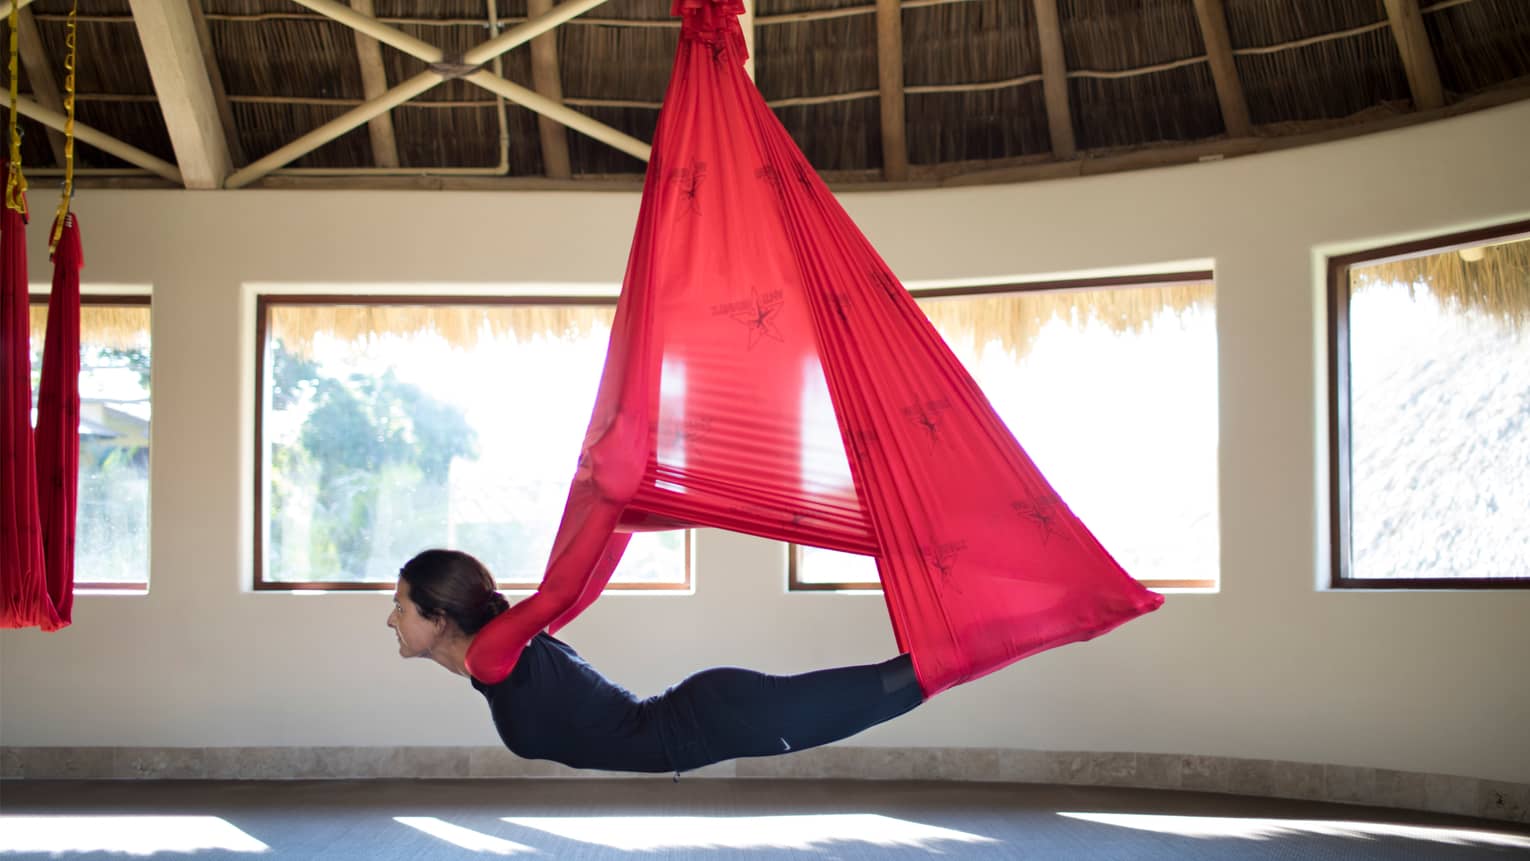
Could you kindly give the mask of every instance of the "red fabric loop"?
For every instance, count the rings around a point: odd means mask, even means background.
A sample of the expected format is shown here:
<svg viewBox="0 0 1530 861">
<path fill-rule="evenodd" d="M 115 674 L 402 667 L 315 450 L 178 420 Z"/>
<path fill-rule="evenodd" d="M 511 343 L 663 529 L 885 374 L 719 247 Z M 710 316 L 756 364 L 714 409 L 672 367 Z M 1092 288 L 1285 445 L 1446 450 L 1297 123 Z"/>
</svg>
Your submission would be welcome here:
<svg viewBox="0 0 1530 861">
<path fill-rule="evenodd" d="M 876 556 L 897 643 L 911 656 L 927 696 L 1046 649 L 1094 637 L 1159 606 L 1163 600 L 1127 575 L 1051 488 L 919 308 L 822 183 L 738 64 L 719 62 L 715 45 L 700 37 L 681 40 L 658 129 L 594 413 L 542 587 L 478 634 L 469 653 L 469 670 L 486 683 L 503 679 L 531 635 L 567 624 L 597 597 L 608 581 L 633 529 L 706 526 Z M 737 3 L 677 2 L 698 34 Z"/>
<path fill-rule="evenodd" d="M 31 426 L 30 321 L 24 220 L 21 213 L 6 207 L 0 215 L 0 365 L 0 513 L 0 628 L 37 627 L 51 631 L 69 625 L 72 611 L 79 412 L 79 292 L 80 244 L 77 225 L 67 224 L 56 256 L 38 404 L 38 424 L 35 434 Z"/>
</svg>

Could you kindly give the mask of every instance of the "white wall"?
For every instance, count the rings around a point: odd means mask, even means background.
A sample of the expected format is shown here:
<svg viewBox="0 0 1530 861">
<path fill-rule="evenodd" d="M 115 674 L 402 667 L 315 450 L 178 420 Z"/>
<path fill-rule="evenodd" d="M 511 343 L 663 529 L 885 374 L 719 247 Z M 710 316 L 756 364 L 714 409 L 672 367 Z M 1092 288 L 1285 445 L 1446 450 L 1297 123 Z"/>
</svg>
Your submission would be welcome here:
<svg viewBox="0 0 1530 861">
<path fill-rule="evenodd" d="M 1094 178 L 955 190 L 845 195 L 846 206 L 905 281 L 1006 277 L 1214 260 L 1220 345 L 1222 589 L 1218 595 L 1173 595 L 1162 610 L 1092 643 L 1064 647 L 950 692 L 856 743 L 1189 753 L 1335 763 L 1530 782 L 1530 592 L 1326 594 L 1314 586 L 1325 575 L 1323 324 L 1318 254 L 1530 216 L 1530 102 L 1432 124 L 1328 145 L 1220 162 Z M 169 192 L 85 190 L 80 199 L 89 284 L 151 284 L 154 290 L 153 589 L 146 597 L 80 597 L 68 631 L 0 633 L 0 744 L 22 746 L 468 745 L 496 743 L 480 696 L 431 664 L 396 660 L 384 595 L 300 596 L 250 593 L 254 285 L 442 284 L 448 289 L 619 281 L 637 208 L 635 195 L 598 193 Z M 713 531 L 699 537 L 694 597 L 608 595 L 566 633 L 605 672 L 645 694 L 705 665 L 728 662 L 787 672 L 888 656 L 895 648 L 879 597 L 784 593 L 781 546 Z M 33 225 L 32 268 L 39 281 L 47 272 L 40 220 Z M 38 189 L 32 199 L 38 214 L 52 205 Z"/>
</svg>

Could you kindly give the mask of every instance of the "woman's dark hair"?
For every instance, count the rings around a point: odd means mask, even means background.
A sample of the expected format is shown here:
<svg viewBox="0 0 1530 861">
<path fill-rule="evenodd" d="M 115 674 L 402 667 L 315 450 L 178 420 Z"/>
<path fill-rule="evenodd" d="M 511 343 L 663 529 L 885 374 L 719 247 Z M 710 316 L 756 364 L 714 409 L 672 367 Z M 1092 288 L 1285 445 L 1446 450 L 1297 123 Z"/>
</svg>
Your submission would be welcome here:
<svg viewBox="0 0 1530 861">
<path fill-rule="evenodd" d="M 400 577 L 409 584 L 410 597 L 425 618 L 447 617 L 466 634 L 475 634 L 496 616 L 508 609 L 508 602 L 496 589 L 494 578 L 484 564 L 470 554 L 450 549 L 431 549 L 419 553 L 400 569 Z"/>
</svg>

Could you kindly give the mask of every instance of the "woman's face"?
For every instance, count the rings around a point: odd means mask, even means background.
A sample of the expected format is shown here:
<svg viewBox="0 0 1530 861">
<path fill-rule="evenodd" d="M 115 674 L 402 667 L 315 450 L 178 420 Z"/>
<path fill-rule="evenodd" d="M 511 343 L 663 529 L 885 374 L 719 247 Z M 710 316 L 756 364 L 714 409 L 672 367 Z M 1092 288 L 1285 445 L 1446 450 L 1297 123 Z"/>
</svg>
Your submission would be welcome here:
<svg viewBox="0 0 1530 861">
<path fill-rule="evenodd" d="M 396 633 L 399 644 L 399 652 L 402 657 L 425 657 L 446 628 L 444 620 L 431 620 L 422 616 L 410 596 L 409 584 L 401 577 L 396 586 L 393 608 L 388 617 L 387 623 Z"/>
</svg>

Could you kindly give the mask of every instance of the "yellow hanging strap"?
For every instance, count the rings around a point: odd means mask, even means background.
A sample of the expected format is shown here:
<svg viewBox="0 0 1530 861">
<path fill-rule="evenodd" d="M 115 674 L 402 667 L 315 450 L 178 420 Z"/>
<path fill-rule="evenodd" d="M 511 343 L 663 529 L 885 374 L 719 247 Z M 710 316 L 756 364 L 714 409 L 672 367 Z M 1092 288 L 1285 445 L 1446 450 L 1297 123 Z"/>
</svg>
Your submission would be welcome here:
<svg viewBox="0 0 1530 861">
<path fill-rule="evenodd" d="M 66 114 L 65 135 L 65 175 L 61 197 L 49 243 L 50 255 L 55 251 L 70 213 L 74 164 L 75 86 L 75 73 L 77 57 L 76 39 L 77 25 L 77 0 L 74 1 L 67 19 L 66 42 L 64 104 Z"/>
<path fill-rule="evenodd" d="M 9 163 L 5 194 L 5 206 L 26 215 L 27 209 L 25 194 L 28 187 L 21 171 L 21 141 L 17 110 L 19 41 L 18 37 L 19 15 L 19 3 L 12 1 L 9 19 L 9 82 L 10 104 L 9 131 Z"/>
</svg>

